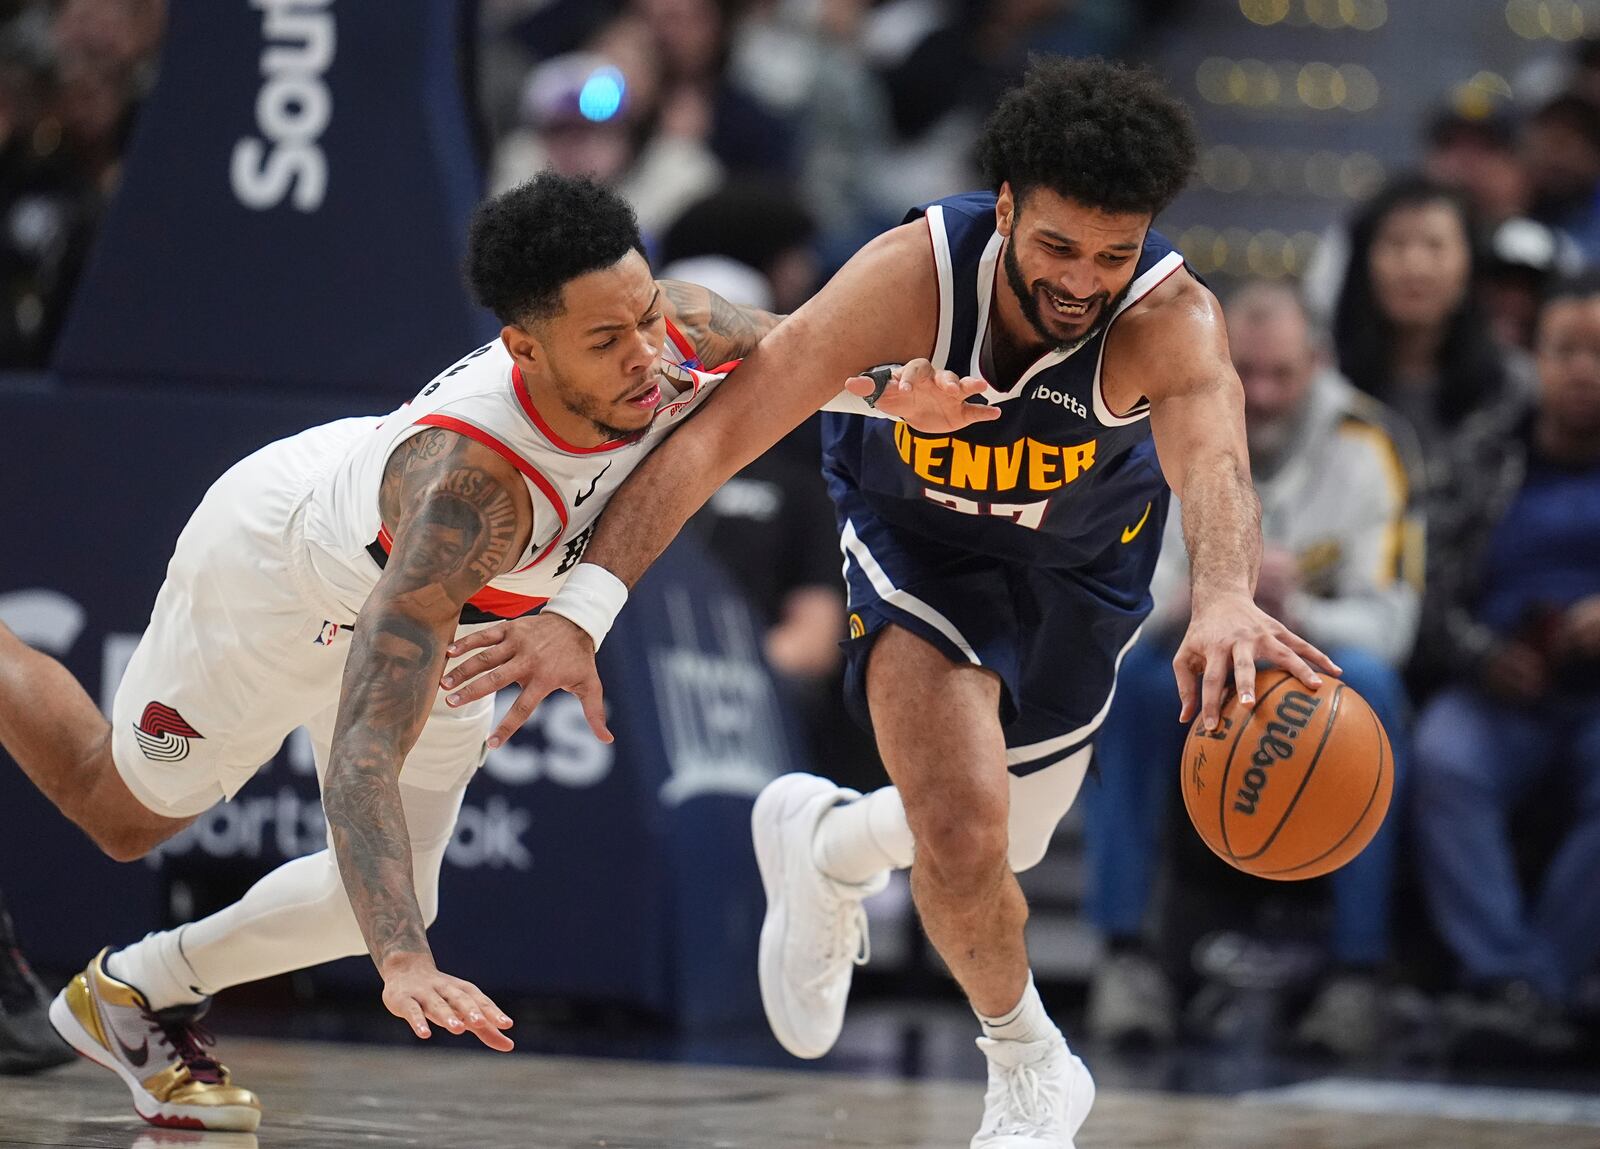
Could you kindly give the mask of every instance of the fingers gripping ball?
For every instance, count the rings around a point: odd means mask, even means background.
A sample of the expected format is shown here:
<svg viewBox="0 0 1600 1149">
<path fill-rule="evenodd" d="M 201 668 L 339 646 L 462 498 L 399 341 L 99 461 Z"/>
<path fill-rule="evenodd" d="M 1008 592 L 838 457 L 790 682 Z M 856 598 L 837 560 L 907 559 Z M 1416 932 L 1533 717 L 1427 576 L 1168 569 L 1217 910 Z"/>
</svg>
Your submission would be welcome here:
<svg viewBox="0 0 1600 1149">
<path fill-rule="evenodd" d="M 1199 720 L 1192 725 L 1184 748 L 1181 783 L 1186 810 L 1200 835 L 1214 852 L 1241 871 L 1273 880 L 1298 880 L 1327 874 L 1351 860 L 1373 839 L 1389 807 L 1394 779 L 1394 761 L 1389 738 L 1364 698 L 1340 681 L 1328 678 L 1314 691 L 1281 670 L 1267 670 L 1258 675 L 1256 707 L 1242 707 L 1232 692 L 1224 699 L 1220 726 L 1208 734 Z"/>
</svg>

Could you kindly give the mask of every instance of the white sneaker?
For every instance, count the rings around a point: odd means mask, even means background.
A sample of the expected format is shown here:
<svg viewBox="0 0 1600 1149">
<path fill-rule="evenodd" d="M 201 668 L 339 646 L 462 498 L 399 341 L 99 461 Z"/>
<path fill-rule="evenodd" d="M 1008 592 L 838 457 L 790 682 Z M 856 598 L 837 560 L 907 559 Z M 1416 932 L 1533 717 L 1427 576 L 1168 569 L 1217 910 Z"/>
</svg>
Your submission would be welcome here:
<svg viewBox="0 0 1600 1149">
<path fill-rule="evenodd" d="M 863 899 L 885 888 L 889 872 L 861 886 L 838 882 L 819 871 L 812 857 L 812 840 L 819 820 L 834 804 L 861 796 L 810 774 L 792 773 L 772 781 L 759 795 L 752 812 L 752 834 L 768 906 L 760 938 L 759 975 L 764 1008 L 773 1033 L 786 1050 L 799 1058 L 816 1059 L 828 1053 L 839 1037 L 854 967 L 865 964 L 870 955 Z"/>
<path fill-rule="evenodd" d="M 1073 1137 L 1087 1117 L 1095 1096 L 1095 1086 L 1088 1069 L 1059 1035 L 1036 1043 L 979 1038 L 976 1042 L 988 1060 L 988 1081 L 983 1122 L 970 1144 L 971 1149 L 1074 1149 Z"/>
</svg>

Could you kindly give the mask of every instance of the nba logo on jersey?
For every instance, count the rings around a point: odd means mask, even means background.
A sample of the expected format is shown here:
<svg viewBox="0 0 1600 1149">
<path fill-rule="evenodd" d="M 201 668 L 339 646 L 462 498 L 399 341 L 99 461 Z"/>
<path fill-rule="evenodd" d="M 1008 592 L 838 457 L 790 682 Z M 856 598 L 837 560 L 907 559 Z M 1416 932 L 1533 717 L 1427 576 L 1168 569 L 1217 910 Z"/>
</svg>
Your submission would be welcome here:
<svg viewBox="0 0 1600 1149">
<path fill-rule="evenodd" d="M 331 646 L 338 635 L 340 630 L 340 624 L 325 619 L 321 628 L 314 641 L 316 645 Z"/>
</svg>

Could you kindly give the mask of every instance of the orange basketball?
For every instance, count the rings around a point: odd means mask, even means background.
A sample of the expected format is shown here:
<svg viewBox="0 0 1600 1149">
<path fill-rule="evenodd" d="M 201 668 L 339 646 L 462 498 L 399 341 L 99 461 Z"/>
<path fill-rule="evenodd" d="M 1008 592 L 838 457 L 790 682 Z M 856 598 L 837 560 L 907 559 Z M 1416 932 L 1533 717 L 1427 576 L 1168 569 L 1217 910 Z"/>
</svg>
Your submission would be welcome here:
<svg viewBox="0 0 1600 1149">
<path fill-rule="evenodd" d="M 1262 670 L 1257 677 L 1257 703 L 1253 710 L 1241 706 L 1231 689 L 1223 704 L 1219 728 L 1208 733 L 1197 718 L 1185 742 L 1181 782 L 1186 809 L 1200 836 L 1216 854 L 1241 871 L 1273 880 L 1298 880 L 1327 874 L 1355 858 L 1375 835 L 1390 805 L 1395 764 L 1388 736 L 1364 698 L 1336 678 L 1326 677 L 1314 692 L 1282 670 Z"/>
</svg>

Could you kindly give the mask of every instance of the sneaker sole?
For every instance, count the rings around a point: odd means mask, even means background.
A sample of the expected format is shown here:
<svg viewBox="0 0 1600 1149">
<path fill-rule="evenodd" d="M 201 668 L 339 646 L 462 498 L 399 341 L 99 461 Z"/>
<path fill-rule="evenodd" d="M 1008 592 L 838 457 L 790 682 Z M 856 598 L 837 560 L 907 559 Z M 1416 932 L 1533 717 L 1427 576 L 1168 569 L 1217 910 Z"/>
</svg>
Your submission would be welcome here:
<svg viewBox="0 0 1600 1149">
<path fill-rule="evenodd" d="M 105 1050 L 81 1024 L 67 1004 L 63 993 L 56 996 L 50 1005 L 49 1018 L 58 1035 L 81 1057 L 118 1075 L 130 1090 L 136 1112 L 143 1120 L 156 1127 L 212 1131 L 253 1132 L 259 1127 L 261 1114 L 255 1109 L 233 1106 L 204 1108 L 160 1103 L 144 1089 L 142 1081 L 124 1066 L 108 1056 Z"/>
<path fill-rule="evenodd" d="M 759 944 L 758 971 L 763 1007 L 772 1033 L 782 1046 L 795 1057 L 810 1060 L 822 1057 L 832 1048 L 832 1040 L 825 1045 L 811 1045 L 797 1038 L 781 998 L 774 988 L 783 984 L 782 953 L 788 930 L 787 916 L 782 901 L 774 893 L 783 889 L 785 870 L 781 826 L 785 819 L 820 793 L 820 787 L 791 783 L 781 780 L 768 785 L 758 796 L 751 814 L 752 836 L 767 904 Z"/>
</svg>

